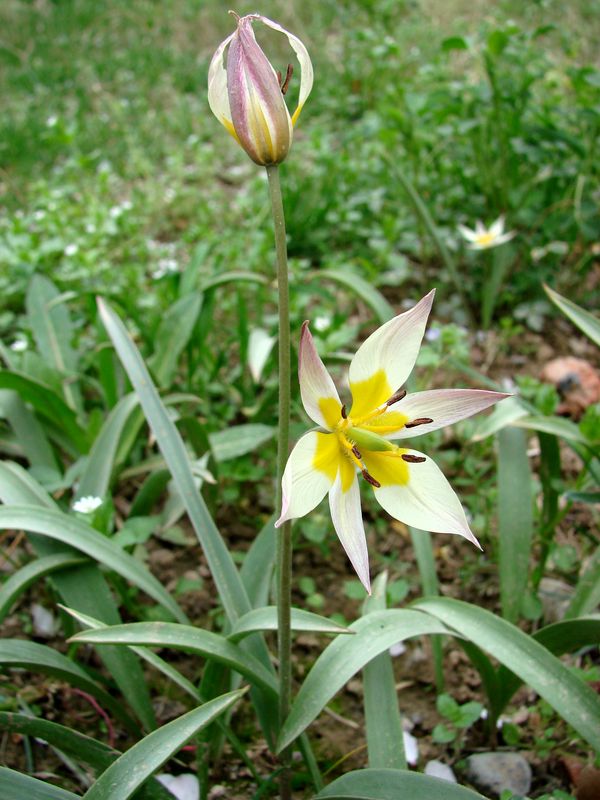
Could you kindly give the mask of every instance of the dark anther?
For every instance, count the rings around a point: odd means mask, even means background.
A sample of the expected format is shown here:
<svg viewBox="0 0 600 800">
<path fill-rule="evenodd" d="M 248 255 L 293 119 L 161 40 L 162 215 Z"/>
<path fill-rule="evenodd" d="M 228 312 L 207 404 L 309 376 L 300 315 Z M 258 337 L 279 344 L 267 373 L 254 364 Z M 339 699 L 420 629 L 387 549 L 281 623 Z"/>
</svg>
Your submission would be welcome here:
<svg viewBox="0 0 600 800">
<path fill-rule="evenodd" d="M 358 449 L 356 445 L 355 444 L 352 448 L 352 452 L 355 456 L 357 459 L 361 460 L 362 458 L 361 454 Z"/>
<path fill-rule="evenodd" d="M 278 70 L 276 71 L 277 81 L 281 88 L 282 82 L 282 75 L 280 70 Z"/>
<path fill-rule="evenodd" d="M 417 456 L 410 454 L 402 454 L 401 457 L 405 462 L 410 463 L 421 463 L 426 461 L 426 458 L 421 456 Z"/>
<path fill-rule="evenodd" d="M 375 479 L 370 475 L 366 469 L 362 469 L 362 474 L 365 479 L 368 483 L 376 488 L 380 488 L 381 484 Z"/>
<path fill-rule="evenodd" d="M 405 424 L 405 428 L 413 428 L 422 425 L 432 423 L 434 419 L 428 418 L 418 418 L 410 422 Z"/>
<path fill-rule="evenodd" d="M 278 77 L 281 87 L 281 91 L 284 96 L 287 92 L 289 85 L 293 72 L 293 67 L 291 64 L 287 64 L 286 76 L 282 84 L 281 79 L 280 73 L 278 73 Z"/>
<path fill-rule="evenodd" d="M 347 413 L 346 406 L 344 403 L 341 408 L 341 416 L 343 419 L 347 419 Z"/>
<path fill-rule="evenodd" d="M 386 406 L 390 406 L 398 402 L 404 398 L 407 394 L 406 390 L 398 389 L 386 402 Z"/>
</svg>

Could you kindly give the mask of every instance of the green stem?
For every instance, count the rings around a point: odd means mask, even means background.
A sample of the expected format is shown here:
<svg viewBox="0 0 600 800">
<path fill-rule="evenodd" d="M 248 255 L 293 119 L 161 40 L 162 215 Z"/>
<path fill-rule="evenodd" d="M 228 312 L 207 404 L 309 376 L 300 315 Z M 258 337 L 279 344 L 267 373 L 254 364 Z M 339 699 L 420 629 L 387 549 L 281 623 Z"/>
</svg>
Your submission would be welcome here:
<svg viewBox="0 0 600 800">
<path fill-rule="evenodd" d="M 277 165 L 266 166 L 273 216 L 276 248 L 279 315 L 279 400 L 276 512 L 281 512 L 282 492 L 281 483 L 289 451 L 289 428 L 291 385 L 289 300 L 287 252 L 285 222 L 279 174 Z M 291 702 L 291 588 L 292 556 L 291 523 L 286 521 L 279 530 L 277 542 L 277 593 L 278 627 L 279 691 L 279 722 L 281 726 L 288 715 Z M 291 751 L 289 748 L 281 754 L 281 761 L 284 768 L 280 776 L 280 799 L 285 800 L 291 799 Z"/>
</svg>

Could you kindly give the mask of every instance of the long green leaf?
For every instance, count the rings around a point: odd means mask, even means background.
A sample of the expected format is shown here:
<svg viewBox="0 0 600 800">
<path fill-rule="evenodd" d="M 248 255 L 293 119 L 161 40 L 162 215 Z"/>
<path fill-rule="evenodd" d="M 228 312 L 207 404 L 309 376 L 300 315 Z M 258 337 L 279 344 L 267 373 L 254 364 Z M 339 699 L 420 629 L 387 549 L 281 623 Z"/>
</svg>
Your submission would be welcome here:
<svg viewBox="0 0 600 800">
<path fill-rule="evenodd" d="M 0 643 L 0 666 L 4 668 L 23 668 L 57 677 L 87 692 L 97 698 L 99 702 L 125 723 L 132 732 L 137 733 L 139 729 L 124 710 L 122 704 L 95 683 L 81 667 L 60 653 L 45 645 L 24 640 L 10 639 L 2 639 Z"/>
<path fill-rule="evenodd" d="M 487 652 L 512 671 L 542 697 L 585 739 L 596 749 L 600 751 L 600 698 L 580 679 L 575 675 L 542 645 L 513 625 L 488 611 L 464 602 L 447 598 L 432 598 L 418 601 L 414 607 L 431 614 Z"/>
<path fill-rule="evenodd" d="M 230 427 L 218 432 L 208 434 L 211 448 L 217 461 L 224 461 L 234 459 L 253 451 L 275 436 L 276 429 L 272 426 L 259 423 L 250 423 Z"/>
<path fill-rule="evenodd" d="M 408 527 L 419 572 L 423 596 L 434 596 L 439 594 L 439 586 L 434 556 L 431 533 Z M 438 693 L 443 692 L 445 683 L 443 667 L 443 640 L 441 636 L 431 636 L 431 643 L 435 680 Z"/>
<path fill-rule="evenodd" d="M 432 777 L 408 771 L 393 769 L 365 769 L 348 773 L 337 779 L 316 795 L 314 800 L 486 800 L 483 796 L 470 789 Z"/>
<path fill-rule="evenodd" d="M 560 437 L 573 442 L 586 444 L 588 440 L 581 432 L 578 426 L 570 420 L 561 417 L 549 416 L 544 416 L 526 415 L 517 419 L 512 423 L 515 427 L 528 429 Z"/>
<path fill-rule="evenodd" d="M 600 603 L 600 547 L 598 547 L 592 556 L 586 570 L 579 580 L 575 591 L 565 615 L 565 618 L 569 619 L 583 615 L 592 612 Z"/>
<path fill-rule="evenodd" d="M 76 554 L 62 553 L 58 553 L 33 560 L 11 575 L 0 588 L 0 623 L 19 597 L 31 586 L 46 576 L 56 571 L 85 563 L 86 559 Z"/>
<path fill-rule="evenodd" d="M 600 321 L 590 313 L 548 287 L 544 286 L 546 293 L 552 301 L 575 325 L 600 348 Z"/>
<path fill-rule="evenodd" d="M 83 522 L 60 512 L 31 506 L 5 506 L 0 509 L 0 529 L 14 529 L 30 531 L 67 544 L 113 570 L 142 589 L 177 619 L 183 622 L 187 621 L 185 614 L 156 578 L 138 561 L 101 534 Z"/>
<path fill-rule="evenodd" d="M 277 630 L 278 623 L 276 606 L 266 606 L 252 610 L 237 620 L 228 636 L 229 640 L 236 642 L 251 633 L 269 630 Z M 349 633 L 349 629 L 315 613 L 295 608 L 291 608 L 291 630 L 296 631 L 303 631 L 336 635 Z"/>
<path fill-rule="evenodd" d="M 76 493 L 78 498 L 87 496 L 104 497 L 109 488 L 111 475 L 115 465 L 115 460 L 123 432 L 133 412 L 139 403 L 134 393 L 123 397 L 111 411 L 96 438 L 92 447 Z"/>
<path fill-rule="evenodd" d="M 370 283 L 354 273 L 335 269 L 326 269 L 315 272 L 315 277 L 320 283 L 324 280 L 330 280 L 351 290 L 360 299 L 374 311 L 380 323 L 384 323 L 394 317 L 395 313 L 393 308 L 379 291 Z"/>
<path fill-rule="evenodd" d="M 402 721 L 398 706 L 398 700 L 390 652 L 383 652 L 363 668 L 364 699 L 365 721 L 369 766 L 375 768 L 407 769 L 407 765 L 404 746 Z M 364 605 L 364 613 L 386 610 L 387 573 L 383 572 L 373 583 L 371 596 L 366 599 Z"/>
<path fill-rule="evenodd" d="M 170 385 L 176 372 L 180 355 L 187 345 L 195 326 L 202 303 L 202 296 L 199 292 L 180 297 L 165 313 L 155 337 L 155 350 L 148 363 L 160 386 L 166 388 Z"/>
<path fill-rule="evenodd" d="M 225 694 L 178 718 L 150 734 L 135 745 L 110 766 L 84 795 L 85 800 L 126 800 L 159 768 L 197 733 L 235 703 L 244 694 L 245 689 Z"/>
<path fill-rule="evenodd" d="M 241 282 L 249 282 L 264 285 L 268 284 L 267 278 L 259 273 L 253 273 L 240 270 L 228 271 L 204 280 L 201 285 L 201 290 L 204 291 L 228 283 L 232 283 L 237 284 Z"/>
<path fill-rule="evenodd" d="M 243 675 L 251 682 L 273 695 L 277 694 L 277 682 L 271 673 L 252 655 L 243 651 L 238 645 L 215 633 L 190 626 L 161 622 L 142 622 L 84 631 L 73 636 L 71 641 L 98 644 L 139 645 L 170 648 L 198 654 L 205 658 L 215 660 Z"/>
<path fill-rule="evenodd" d="M 5 390 L 0 390 L 0 414 L 4 415 L 15 434 L 16 438 L 32 468 L 43 471 L 50 474 L 59 472 L 59 464 L 46 435 L 43 427 L 33 412 L 29 409 L 16 392 Z"/>
<path fill-rule="evenodd" d="M 523 431 L 509 426 L 498 433 L 498 500 L 500 592 L 503 616 L 514 623 L 518 619 L 522 600 L 527 587 L 531 544 L 533 531 L 533 504 L 530 469 L 527 453 L 527 437 Z"/>
<path fill-rule="evenodd" d="M 296 696 L 288 717 L 281 730 L 277 748 L 279 753 L 304 731 L 348 680 L 374 658 L 398 642 L 419 635 L 447 632 L 446 626 L 437 622 L 431 625 L 432 619 L 423 614 L 408 610 L 387 610 L 368 614 L 355 622 L 349 628 L 355 635 L 337 637 L 318 658 Z"/>
<path fill-rule="evenodd" d="M 253 542 L 246 554 L 240 572 L 240 576 L 245 588 L 251 604 L 253 608 L 264 606 L 268 603 L 270 585 L 275 562 L 276 544 L 276 534 L 274 526 L 276 516 L 272 515 Z"/>
<path fill-rule="evenodd" d="M 111 308 L 100 300 L 99 310 L 108 333 L 139 398 L 142 407 L 185 504 L 189 516 L 205 554 L 227 616 L 231 622 L 250 610 L 250 604 L 233 560 L 210 515 L 201 496 L 196 488 L 185 446 L 178 431 L 163 405 L 140 355 L 121 321 Z"/>
<path fill-rule="evenodd" d="M 41 800 L 81 800 L 80 796 L 40 780 L 5 767 L 0 767 L 0 797 L 4 800 Z"/>
</svg>

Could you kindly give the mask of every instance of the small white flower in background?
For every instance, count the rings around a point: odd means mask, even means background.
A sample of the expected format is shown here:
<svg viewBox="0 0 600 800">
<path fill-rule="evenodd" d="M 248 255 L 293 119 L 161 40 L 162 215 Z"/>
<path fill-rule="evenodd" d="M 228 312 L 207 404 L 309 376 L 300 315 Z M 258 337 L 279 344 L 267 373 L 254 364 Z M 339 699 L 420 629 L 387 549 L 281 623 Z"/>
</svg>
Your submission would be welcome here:
<svg viewBox="0 0 600 800">
<path fill-rule="evenodd" d="M 23 335 L 18 335 L 12 343 L 11 342 L 10 349 L 14 352 L 21 352 L 25 351 L 28 347 L 28 340 Z"/>
<path fill-rule="evenodd" d="M 196 776 L 192 774 L 183 774 L 176 776 L 165 774 L 160 774 L 156 776 L 158 781 L 169 790 L 173 796 L 179 800 L 199 800 L 199 783 Z"/>
<path fill-rule="evenodd" d="M 317 316 L 314 320 L 313 325 L 315 329 L 320 332 L 327 330 L 330 326 L 331 322 L 331 318 L 329 316 L 323 315 L 321 316 Z"/>
<path fill-rule="evenodd" d="M 120 217 L 123 213 L 123 208 L 120 206 L 112 206 L 109 211 L 109 215 L 112 219 L 116 219 Z"/>
<path fill-rule="evenodd" d="M 409 765 L 414 766 L 417 764 L 419 756 L 418 742 L 416 738 L 406 731 L 403 731 L 403 738 L 406 761 Z"/>
<path fill-rule="evenodd" d="M 504 232 L 504 216 L 501 216 L 487 229 L 479 219 L 476 223 L 475 231 L 463 225 L 458 225 L 458 229 L 461 234 L 468 243 L 469 249 L 478 250 L 482 250 L 492 248 L 508 242 L 516 235 L 516 231 Z"/>
<path fill-rule="evenodd" d="M 74 511 L 85 514 L 91 514 L 102 505 L 102 498 L 95 496 L 84 496 L 73 503 L 72 508 Z"/>
<path fill-rule="evenodd" d="M 50 115 L 46 120 L 46 126 L 49 127 L 55 127 L 58 121 L 58 116 L 54 115 Z"/>
<path fill-rule="evenodd" d="M 159 260 L 157 268 L 151 273 L 152 278 L 156 280 L 161 278 L 168 274 L 175 274 L 178 270 L 178 262 L 172 258 L 164 258 Z"/>
<path fill-rule="evenodd" d="M 71 257 L 73 256 L 78 252 L 79 248 L 77 244 L 73 243 L 69 244 L 65 247 L 64 253 L 67 257 Z"/>
<path fill-rule="evenodd" d="M 41 209 L 39 209 L 34 212 L 33 216 L 34 220 L 39 221 L 43 220 L 46 216 L 46 212 Z"/>
</svg>

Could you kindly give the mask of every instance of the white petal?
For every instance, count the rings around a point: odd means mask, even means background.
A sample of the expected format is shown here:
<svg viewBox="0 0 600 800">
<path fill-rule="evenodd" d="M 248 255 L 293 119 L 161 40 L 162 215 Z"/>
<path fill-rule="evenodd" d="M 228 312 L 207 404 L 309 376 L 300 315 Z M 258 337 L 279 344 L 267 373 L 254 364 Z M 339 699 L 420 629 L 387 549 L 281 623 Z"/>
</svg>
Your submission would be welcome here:
<svg viewBox="0 0 600 800">
<path fill-rule="evenodd" d="M 209 105 L 213 113 L 226 128 L 231 132 L 233 129 L 227 87 L 227 72 L 224 63 L 223 57 L 225 49 L 235 34 L 235 31 L 223 41 L 217 49 L 210 63 L 208 74 L 208 99 Z"/>
<path fill-rule="evenodd" d="M 343 492 L 341 478 L 339 473 L 329 493 L 329 498 L 332 520 L 339 539 L 350 561 L 366 591 L 370 594 L 370 584 L 368 554 L 360 501 L 360 493 L 358 479 L 355 477 L 348 490 Z"/>
<path fill-rule="evenodd" d="M 505 221 L 502 214 L 490 227 L 488 232 L 494 237 L 500 236 L 503 233 Z"/>
<path fill-rule="evenodd" d="M 476 223 L 476 227 L 475 229 L 477 236 L 483 235 L 487 233 L 488 232 L 486 227 L 485 226 L 481 221 L 482 220 L 477 220 Z"/>
<path fill-rule="evenodd" d="M 258 15 L 257 18 L 261 20 L 264 24 L 284 34 L 295 53 L 299 63 L 301 72 L 298 105 L 292 116 L 292 122 L 295 124 L 306 100 L 312 89 L 314 77 L 312 63 L 306 48 L 300 39 L 275 22 L 266 17 Z"/>
<path fill-rule="evenodd" d="M 379 328 L 361 345 L 350 364 L 349 376 L 354 402 L 362 404 L 352 385 L 359 384 L 372 378 L 380 372 L 384 371 L 390 391 L 388 397 L 382 397 L 378 403 L 383 403 L 399 388 L 404 384 L 412 371 L 417 357 L 436 290 L 432 290 L 411 309 L 389 321 Z"/>
<path fill-rule="evenodd" d="M 460 535 L 470 540 L 479 547 L 477 540 L 470 529 L 462 506 L 457 496 L 442 472 L 431 458 L 427 457 L 423 463 L 407 464 L 410 480 L 405 484 L 393 484 L 374 489 L 376 498 L 385 510 L 394 518 L 410 526 L 426 531 L 454 534 Z M 406 452 L 421 458 L 421 453 L 411 450 Z"/>
<path fill-rule="evenodd" d="M 389 440 L 412 438 L 446 426 L 451 425 L 458 421 L 469 417 L 512 395 L 509 394 L 482 390 L 460 389 L 449 389 L 447 390 L 431 390 L 408 395 L 402 400 L 392 406 L 390 410 L 408 416 L 409 422 L 421 418 L 431 418 L 433 422 L 420 425 L 413 428 L 404 428 L 386 435 Z"/>
<path fill-rule="evenodd" d="M 305 322 L 302 327 L 299 349 L 299 380 L 302 400 L 305 410 L 314 422 L 327 429 L 332 429 L 341 418 L 341 403 L 335 386 L 316 349 L 313 338 L 308 327 L 309 323 Z"/>
<path fill-rule="evenodd" d="M 477 238 L 478 234 L 473 230 L 463 225 L 459 224 L 457 227 L 462 236 L 469 242 L 474 242 Z"/>
<path fill-rule="evenodd" d="M 513 239 L 516 235 L 516 231 L 510 231 L 512 232 L 507 232 L 500 235 L 496 238 L 494 244 L 499 245 L 507 242 Z"/>
<path fill-rule="evenodd" d="M 319 436 L 331 435 L 312 431 L 304 435 L 294 447 L 286 465 L 282 481 L 282 511 L 280 517 L 274 525 L 278 528 L 284 521 L 301 517 L 313 510 L 321 501 L 334 482 L 326 473 L 315 468 L 314 463 Z"/>
</svg>

